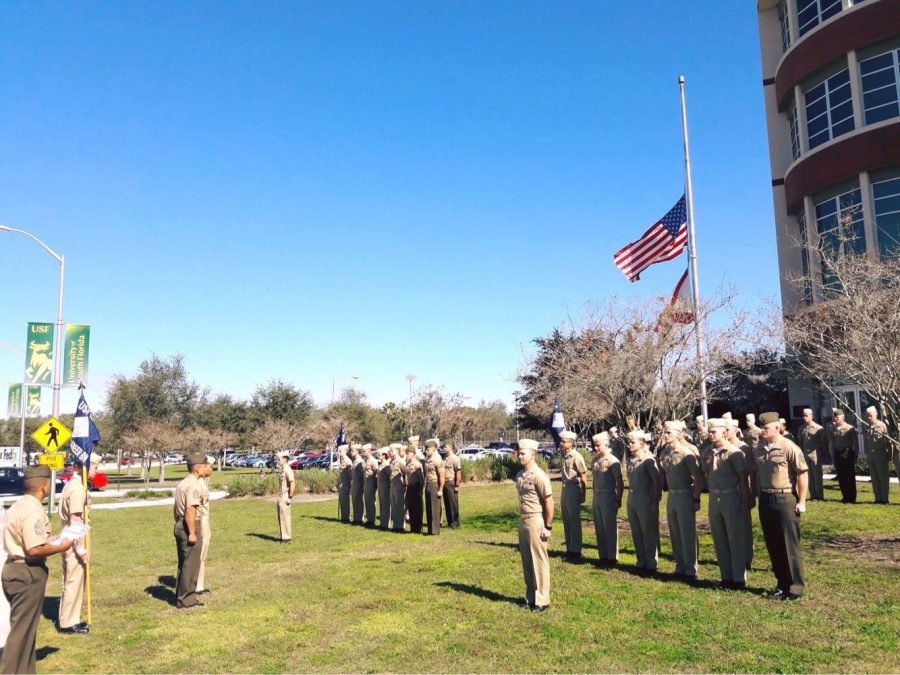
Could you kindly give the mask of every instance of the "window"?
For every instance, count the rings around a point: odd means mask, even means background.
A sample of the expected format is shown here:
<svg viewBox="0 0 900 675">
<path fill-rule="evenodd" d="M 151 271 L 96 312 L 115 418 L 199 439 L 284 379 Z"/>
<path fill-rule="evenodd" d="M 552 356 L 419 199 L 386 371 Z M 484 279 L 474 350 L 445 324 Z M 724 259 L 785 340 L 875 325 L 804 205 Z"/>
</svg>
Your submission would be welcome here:
<svg viewBox="0 0 900 675">
<path fill-rule="evenodd" d="M 837 13 L 841 11 L 842 5 L 841 0 L 797 0 L 797 13 L 798 35 L 802 36 L 807 32 Z"/>
<path fill-rule="evenodd" d="M 843 69 L 805 92 L 805 105 L 807 122 L 808 144 L 810 149 L 854 129 L 853 110 L 848 69 Z"/>
<path fill-rule="evenodd" d="M 783 51 L 786 52 L 790 46 L 791 42 L 790 29 L 789 10 L 787 0 L 781 0 L 778 7 L 778 14 Z"/>
<path fill-rule="evenodd" d="M 797 115 L 797 109 L 796 104 L 792 104 L 788 113 L 788 121 L 790 129 L 791 146 L 793 159 L 797 159 L 801 155 L 799 129 Z"/>
<path fill-rule="evenodd" d="M 860 61 L 860 70 L 865 124 L 871 124 L 894 117 L 900 116 L 900 91 L 900 50 L 896 48 L 881 54 Z"/>
<path fill-rule="evenodd" d="M 807 305 L 811 304 L 812 300 L 812 283 L 809 272 L 809 256 L 808 241 L 806 229 L 806 220 L 805 213 L 801 213 L 798 219 L 799 236 L 799 240 L 801 244 L 801 260 L 803 283 L 802 298 L 802 302 Z"/>
<path fill-rule="evenodd" d="M 882 257 L 897 256 L 900 252 L 900 176 L 878 181 L 873 180 L 872 185 L 874 209 L 879 249 Z"/>
<path fill-rule="evenodd" d="M 816 224 L 822 247 L 826 251 L 833 253 L 863 254 L 866 249 L 863 217 L 860 188 L 856 187 L 848 191 L 816 202 L 815 206 Z M 838 290 L 838 280 L 828 269 L 827 261 L 822 260 L 823 283 L 826 289 Z"/>
</svg>

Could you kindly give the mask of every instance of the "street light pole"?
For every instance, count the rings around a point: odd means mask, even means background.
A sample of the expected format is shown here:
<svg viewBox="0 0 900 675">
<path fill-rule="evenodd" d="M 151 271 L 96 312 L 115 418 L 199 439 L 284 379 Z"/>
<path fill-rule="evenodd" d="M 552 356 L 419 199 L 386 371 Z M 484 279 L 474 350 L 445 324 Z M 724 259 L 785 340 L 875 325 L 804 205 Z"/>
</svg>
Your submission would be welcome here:
<svg viewBox="0 0 900 675">
<path fill-rule="evenodd" d="M 408 422 L 409 432 L 411 436 L 413 434 L 412 423 L 412 397 L 413 383 L 418 377 L 414 374 L 407 374 L 405 377 L 409 384 L 409 397 L 408 401 L 409 411 Z"/>
<path fill-rule="evenodd" d="M 332 381 L 332 394 L 331 401 L 333 405 L 335 403 L 336 387 L 336 381 L 344 378 L 348 377 L 354 380 L 359 380 L 359 375 L 341 375 L 339 376 L 333 376 Z"/>
<path fill-rule="evenodd" d="M 515 403 L 514 404 L 514 411 L 516 431 L 516 442 L 518 445 L 519 439 L 519 426 L 518 407 L 518 403 L 521 392 L 519 391 L 514 391 L 513 394 Z"/>
</svg>

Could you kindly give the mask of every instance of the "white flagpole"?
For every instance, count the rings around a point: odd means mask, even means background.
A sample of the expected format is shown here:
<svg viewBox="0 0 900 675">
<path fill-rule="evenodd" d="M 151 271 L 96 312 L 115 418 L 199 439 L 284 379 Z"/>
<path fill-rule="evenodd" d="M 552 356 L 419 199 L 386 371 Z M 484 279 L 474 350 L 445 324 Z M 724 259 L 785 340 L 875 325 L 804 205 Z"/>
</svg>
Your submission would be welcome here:
<svg viewBox="0 0 900 675">
<path fill-rule="evenodd" d="M 689 265 L 698 365 L 701 375 L 700 387 L 701 403 L 701 409 L 704 420 L 708 422 L 708 408 L 704 365 L 702 324 L 700 318 L 700 304 L 698 270 L 696 239 L 694 219 L 690 157 L 685 96 L 685 77 L 681 74 L 678 79 L 680 92 L 685 170 L 685 191 L 689 257 Z"/>
</svg>

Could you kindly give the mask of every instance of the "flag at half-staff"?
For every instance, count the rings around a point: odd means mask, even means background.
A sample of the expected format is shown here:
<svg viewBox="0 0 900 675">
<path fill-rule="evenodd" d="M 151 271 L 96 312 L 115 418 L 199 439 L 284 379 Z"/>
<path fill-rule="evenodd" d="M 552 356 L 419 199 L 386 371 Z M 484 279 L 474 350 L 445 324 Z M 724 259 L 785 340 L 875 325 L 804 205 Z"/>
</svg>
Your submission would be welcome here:
<svg viewBox="0 0 900 675">
<path fill-rule="evenodd" d="M 683 194 L 674 207 L 659 221 L 655 223 L 637 240 L 627 245 L 614 254 L 614 263 L 631 283 L 640 279 L 640 274 L 651 265 L 673 259 L 681 253 L 687 244 L 688 238 L 686 200 Z"/>
</svg>

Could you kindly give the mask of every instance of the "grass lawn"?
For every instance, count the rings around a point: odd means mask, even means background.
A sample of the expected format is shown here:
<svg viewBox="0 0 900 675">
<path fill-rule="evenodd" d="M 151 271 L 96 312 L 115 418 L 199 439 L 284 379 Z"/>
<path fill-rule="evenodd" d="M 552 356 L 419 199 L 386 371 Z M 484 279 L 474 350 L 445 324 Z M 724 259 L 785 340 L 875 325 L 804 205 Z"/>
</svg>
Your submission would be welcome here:
<svg viewBox="0 0 900 675">
<path fill-rule="evenodd" d="M 861 484 L 859 506 L 837 504 L 835 489 L 828 489 L 829 503 L 812 503 L 802 525 L 808 596 L 798 603 L 780 603 L 753 593 L 688 587 L 665 576 L 674 569 L 668 538 L 663 537 L 662 578 L 643 579 L 628 572 L 635 556 L 626 522 L 620 522 L 622 569 L 597 569 L 592 526 L 585 520 L 586 561 L 576 564 L 564 562 L 561 521 L 551 542 L 551 610 L 536 616 L 518 607 L 524 591 L 517 545 L 514 486 L 509 484 L 465 486 L 461 493 L 462 529 L 431 537 L 392 534 L 338 524 L 335 500 L 294 504 L 294 543 L 278 544 L 275 504 L 262 499 L 212 501 L 213 537 L 207 575 L 212 592 L 204 609 L 180 611 L 170 604 L 176 559 L 170 506 L 95 512 L 93 628 L 90 636 L 62 636 L 53 629 L 60 583 L 59 558 L 51 559 L 51 577 L 37 641 L 40 672 L 461 672 L 736 671 L 897 672 L 900 626 L 900 490 L 892 485 L 892 506 L 873 506 L 869 486 Z M 756 557 L 748 585 L 763 591 L 775 585 L 757 524 Z M 703 497 L 700 577 L 712 581 L 719 579 L 711 539 L 705 525 L 706 501 Z"/>
</svg>

